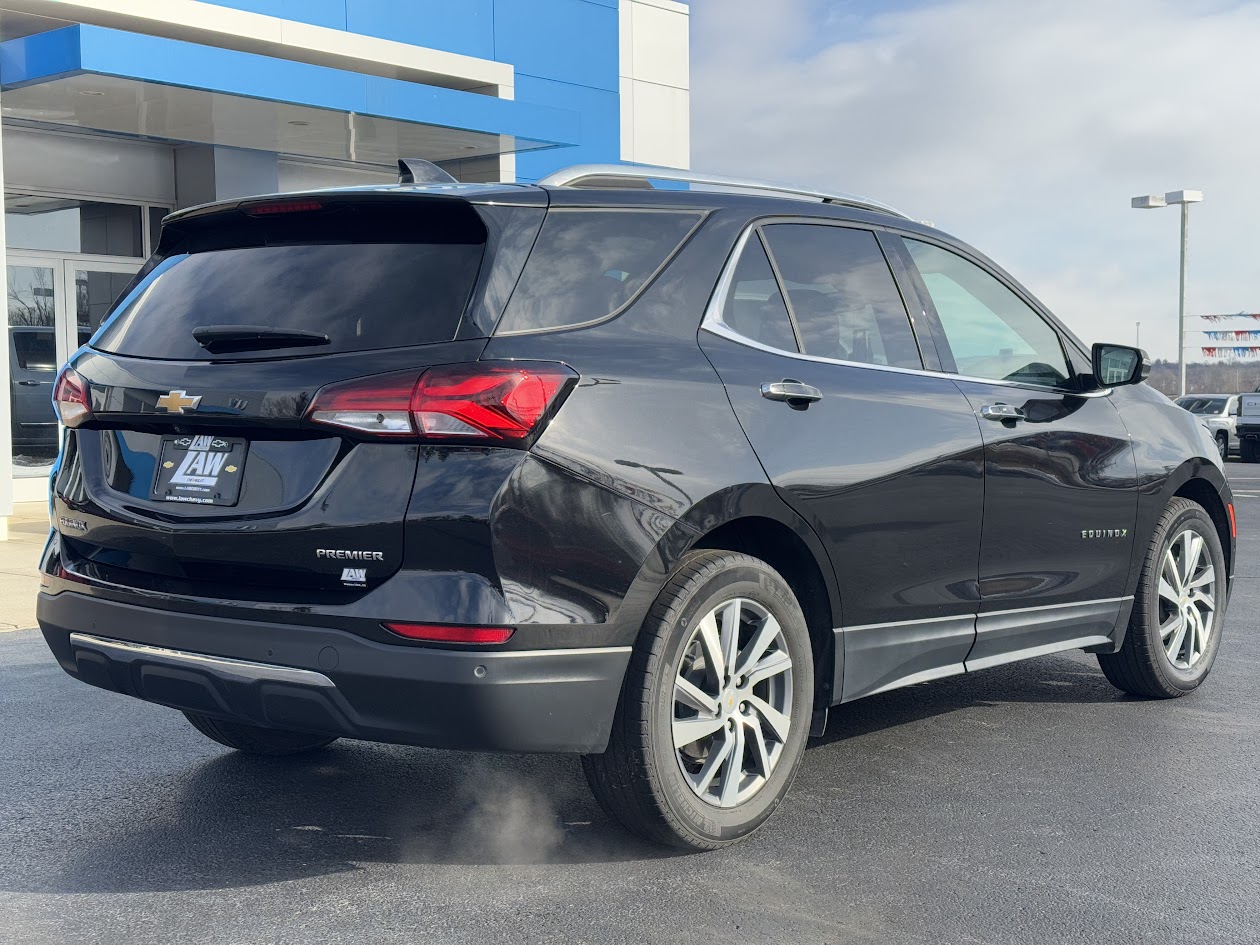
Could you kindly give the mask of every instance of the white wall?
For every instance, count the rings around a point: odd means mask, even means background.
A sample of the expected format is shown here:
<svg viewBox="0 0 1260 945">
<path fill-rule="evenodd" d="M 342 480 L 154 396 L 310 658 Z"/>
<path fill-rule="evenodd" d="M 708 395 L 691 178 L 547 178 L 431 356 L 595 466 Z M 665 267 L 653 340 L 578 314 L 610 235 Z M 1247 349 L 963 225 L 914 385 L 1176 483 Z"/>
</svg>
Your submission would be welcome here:
<svg viewBox="0 0 1260 945">
<path fill-rule="evenodd" d="M 689 7 L 673 0 L 620 0 L 621 158 L 630 162 L 684 168 L 690 165 L 689 118 Z"/>
<path fill-rule="evenodd" d="M 100 135 L 40 131 L 6 126 L 3 133 L 3 153 L 5 185 L 10 192 L 45 191 L 172 205 L 176 195 L 173 148 L 169 145 L 132 141 Z"/>
</svg>

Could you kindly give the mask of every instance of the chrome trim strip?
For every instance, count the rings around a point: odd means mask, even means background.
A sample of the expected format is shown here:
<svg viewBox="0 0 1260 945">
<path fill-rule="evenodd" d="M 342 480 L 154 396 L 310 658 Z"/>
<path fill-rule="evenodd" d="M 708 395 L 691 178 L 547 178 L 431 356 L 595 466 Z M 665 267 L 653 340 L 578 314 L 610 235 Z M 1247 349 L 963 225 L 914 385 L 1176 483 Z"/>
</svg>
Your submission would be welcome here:
<svg viewBox="0 0 1260 945">
<path fill-rule="evenodd" d="M 1095 599 L 1025 608 L 980 612 L 976 615 L 981 618 L 1000 616 L 1012 614 L 1051 611 L 1058 609 L 1077 608 L 1095 605 L 1122 603 L 1134 599 L 1133 595 L 1101 599 Z"/>
<path fill-rule="evenodd" d="M 177 650 L 101 637 L 76 632 L 70 634 L 70 644 L 120 655 L 127 658 L 149 658 L 161 662 L 195 666 L 211 670 L 221 675 L 236 677 L 254 681 L 276 681 L 312 686 L 336 688 L 332 680 L 318 672 L 297 668 Z"/>
<path fill-rule="evenodd" d="M 135 657 L 146 657 L 204 665 L 236 675 L 249 675 L 253 678 L 283 679 L 313 685 L 336 686 L 329 678 L 315 671 L 184 651 L 102 637 L 74 631 L 70 636 L 70 643 Z M 464 657 L 482 662 L 536 657 L 629 654 L 632 650 L 631 646 L 495 651 L 488 652 L 473 650 L 432 650 L 428 652 L 440 652 L 443 657 Z"/>
<path fill-rule="evenodd" d="M 632 652 L 632 646 L 613 646 L 605 647 L 492 651 L 488 652 L 472 650 L 441 650 L 442 657 L 464 657 L 482 662 L 489 660 L 558 656 L 567 656 L 628 654 Z"/>
<path fill-rule="evenodd" d="M 698 184 L 738 191 L 751 191 L 773 196 L 817 199 L 824 203 L 837 204 L 885 213 L 908 219 L 908 215 L 882 202 L 852 194 L 827 192 L 780 183 L 717 175 L 703 174 L 688 170 L 643 165 L 583 164 L 559 170 L 538 181 L 540 187 L 575 187 L 584 181 L 595 180 L 599 182 L 607 180 L 640 181 L 665 180 L 683 183 Z"/>
<path fill-rule="evenodd" d="M 834 628 L 834 632 L 842 633 L 919 625 L 950 621 L 973 621 L 981 619 L 1025 613 L 1037 613 L 1069 608 L 1081 608 L 1093 605 L 1118 604 L 1133 600 L 1133 594 L 1121 597 L 1089 600 L 1031 607 L 979 612 L 970 614 L 887 622 Z"/>
<path fill-rule="evenodd" d="M 792 217 L 757 219 L 742 232 L 724 266 L 717 285 L 706 309 L 700 328 L 713 334 L 742 345 L 781 356 L 803 361 L 894 373 L 933 377 L 1047 393 L 1054 393 L 1083 398 L 1110 397 L 1114 388 L 1082 392 L 968 375 L 826 358 L 771 347 L 741 335 L 722 320 L 722 312 L 742 253 L 751 235 L 762 225 L 771 225 L 777 222 L 807 223 L 813 225 L 846 226 L 850 228 L 867 229 L 871 227 L 845 221 Z"/>
<path fill-rule="evenodd" d="M 976 621 L 977 613 L 931 618 L 925 618 L 906 621 L 897 621 L 836 628 L 838 632 L 848 633 L 862 631 L 940 623 L 954 621 L 962 623 L 968 623 Z"/>
<path fill-rule="evenodd" d="M 965 663 L 956 663 L 912 674 L 894 680 L 882 686 L 870 690 L 862 694 L 861 698 L 925 682 L 962 674 L 966 671 Z"/>
<path fill-rule="evenodd" d="M 1102 645 L 1113 642 L 1110 636 L 1102 635 L 1091 635 L 1089 636 L 1011 651 L 977 659 L 968 659 L 965 664 L 967 671 L 972 672 L 1027 659 L 1064 651 Z"/>
</svg>

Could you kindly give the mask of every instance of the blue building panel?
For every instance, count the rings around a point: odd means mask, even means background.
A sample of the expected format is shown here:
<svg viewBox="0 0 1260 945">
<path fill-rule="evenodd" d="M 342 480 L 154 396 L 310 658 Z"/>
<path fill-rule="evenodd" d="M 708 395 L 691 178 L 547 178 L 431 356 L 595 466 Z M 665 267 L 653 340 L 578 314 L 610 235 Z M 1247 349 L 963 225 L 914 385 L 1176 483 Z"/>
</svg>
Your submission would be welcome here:
<svg viewBox="0 0 1260 945">
<path fill-rule="evenodd" d="M 517 95 L 521 94 L 520 74 L 616 92 L 619 87 L 619 21 L 617 8 L 586 0 L 494 0 L 496 59 L 513 65 L 518 74 Z"/>
<path fill-rule="evenodd" d="M 40 82 L 59 74 L 95 71 L 160 83 L 468 129 L 560 145 L 559 149 L 518 154 L 517 167 L 521 180 L 534 180 L 564 164 L 620 160 L 619 31 L 618 0 L 211 0 L 222 6 L 510 64 L 515 74 L 515 101 L 204 46 L 92 27 L 72 27 L 5 43 L 0 51 L 5 84 Z"/>
<path fill-rule="evenodd" d="M 618 163 L 620 159 L 620 98 L 618 93 L 527 76 L 517 76 L 518 100 L 546 103 L 580 115 L 580 125 L 574 146 L 556 150 L 528 152 L 516 155 L 517 179 L 523 182 L 533 182 L 562 167 L 582 163 Z"/>
<path fill-rule="evenodd" d="M 81 73 L 92 73 L 356 113 L 493 134 L 511 135 L 532 141 L 566 145 L 580 140 L 582 115 L 528 101 L 514 101 L 180 41 L 89 26 L 75 26 L 0 43 L 0 80 L 9 89 Z"/>
<path fill-rule="evenodd" d="M 494 0 L 345 0 L 347 29 L 353 32 L 485 59 L 495 59 Z"/>
</svg>

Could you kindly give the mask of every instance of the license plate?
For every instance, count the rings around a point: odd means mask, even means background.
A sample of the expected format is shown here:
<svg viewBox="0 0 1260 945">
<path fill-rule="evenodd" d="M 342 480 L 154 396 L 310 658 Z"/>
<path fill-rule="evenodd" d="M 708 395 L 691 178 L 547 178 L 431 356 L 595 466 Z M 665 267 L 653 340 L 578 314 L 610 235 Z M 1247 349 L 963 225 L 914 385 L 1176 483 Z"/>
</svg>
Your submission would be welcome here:
<svg viewBox="0 0 1260 945">
<path fill-rule="evenodd" d="M 153 490 L 153 498 L 163 501 L 222 506 L 234 506 L 239 498 L 247 447 L 245 439 L 211 436 L 169 435 L 162 438 L 157 474 Z"/>
</svg>

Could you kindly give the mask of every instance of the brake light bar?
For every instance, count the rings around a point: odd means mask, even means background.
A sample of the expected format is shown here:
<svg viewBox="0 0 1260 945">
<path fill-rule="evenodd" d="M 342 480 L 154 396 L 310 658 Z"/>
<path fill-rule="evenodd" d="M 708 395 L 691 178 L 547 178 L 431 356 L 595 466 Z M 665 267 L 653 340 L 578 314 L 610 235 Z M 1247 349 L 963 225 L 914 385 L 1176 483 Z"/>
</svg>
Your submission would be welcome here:
<svg viewBox="0 0 1260 945">
<path fill-rule="evenodd" d="M 329 385 L 316 393 L 306 417 L 312 422 L 378 437 L 420 439 L 424 441 L 522 446 L 535 439 L 578 377 L 567 365 L 556 362 L 476 362 L 432 367 L 420 373 L 406 372 L 373 376 Z"/>
<path fill-rule="evenodd" d="M 323 203 L 317 200 L 305 199 L 292 199 L 255 203 L 240 207 L 249 216 L 260 216 L 287 213 L 316 211 L 323 208 Z"/>
<path fill-rule="evenodd" d="M 65 367 L 58 377 L 54 388 L 53 402 L 59 418 L 64 426 L 73 428 L 79 426 L 91 418 L 92 414 L 85 381 L 71 367 Z"/>
<path fill-rule="evenodd" d="M 408 639 L 431 642 L 470 644 L 500 644 L 506 642 L 514 634 L 514 629 L 506 627 L 479 627 L 409 623 L 403 622 L 388 622 L 383 625 L 392 632 Z"/>
</svg>

